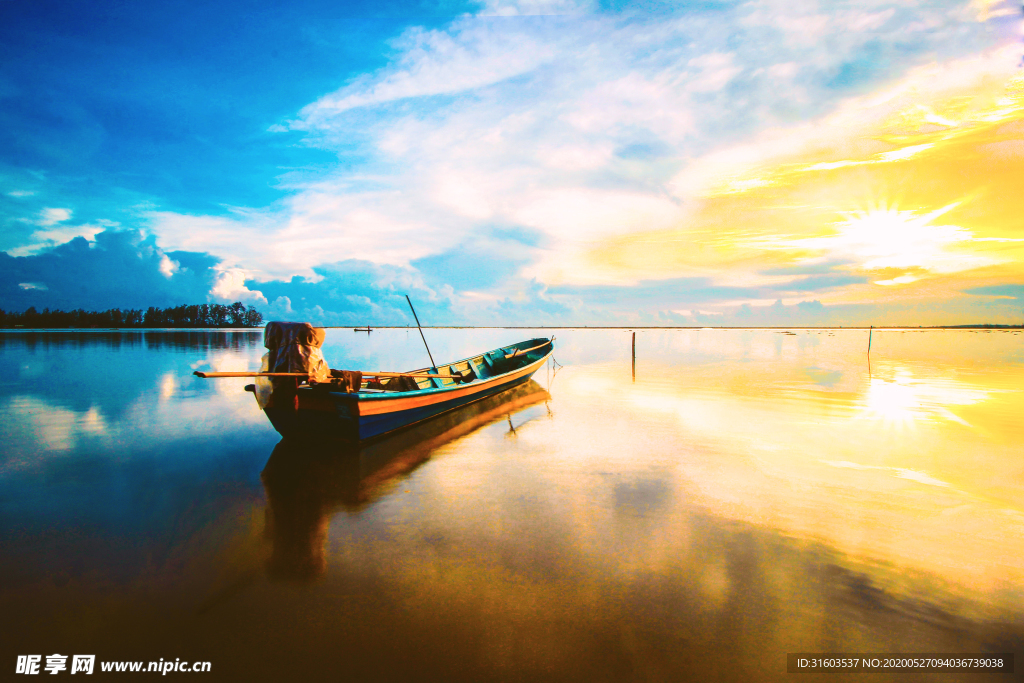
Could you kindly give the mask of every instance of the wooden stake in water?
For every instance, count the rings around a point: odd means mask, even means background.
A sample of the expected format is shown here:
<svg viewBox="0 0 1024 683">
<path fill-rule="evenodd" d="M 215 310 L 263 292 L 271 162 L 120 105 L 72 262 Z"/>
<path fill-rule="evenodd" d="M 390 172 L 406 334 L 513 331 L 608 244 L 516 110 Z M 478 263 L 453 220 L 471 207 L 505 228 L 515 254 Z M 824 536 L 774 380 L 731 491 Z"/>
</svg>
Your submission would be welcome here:
<svg viewBox="0 0 1024 683">
<path fill-rule="evenodd" d="M 428 353 L 431 363 L 431 367 L 435 368 L 437 367 L 433 360 L 433 359 L 423 333 L 422 328 L 410 299 L 408 295 L 405 295 L 408 302 L 413 313 L 415 319 L 424 344 Z"/>
<path fill-rule="evenodd" d="M 867 353 L 870 354 L 872 337 L 873 330 L 873 326 L 872 325 L 869 329 L 869 341 L 868 346 Z"/>
<path fill-rule="evenodd" d="M 632 381 L 635 382 L 635 372 L 636 340 L 636 335 L 635 330 L 632 334 Z"/>
</svg>

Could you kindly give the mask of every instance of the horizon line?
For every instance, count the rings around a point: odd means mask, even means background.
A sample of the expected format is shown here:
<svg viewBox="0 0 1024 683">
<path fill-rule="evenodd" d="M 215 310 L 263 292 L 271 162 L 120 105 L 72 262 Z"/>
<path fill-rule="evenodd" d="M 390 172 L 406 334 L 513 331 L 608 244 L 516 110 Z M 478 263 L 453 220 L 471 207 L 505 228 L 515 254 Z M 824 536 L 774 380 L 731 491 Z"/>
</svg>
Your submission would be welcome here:
<svg viewBox="0 0 1024 683">
<path fill-rule="evenodd" d="M 494 325 L 474 326 L 470 325 L 420 326 L 424 329 L 539 329 L 566 330 L 587 329 L 604 330 L 804 330 L 915 330 L 938 329 L 1024 329 L 1024 324 L 985 324 L 911 326 L 910 325 L 858 326 L 808 326 L 804 325 L 784 326 L 609 326 L 572 325 L 552 326 L 500 326 Z M 255 327 L 90 327 L 86 328 L 72 327 L 22 327 L 0 328 L 1 332 L 76 331 L 199 331 L 247 331 L 262 330 L 265 326 Z M 349 325 L 338 326 L 312 325 L 321 329 L 351 329 L 358 332 L 388 329 L 413 329 L 411 325 L 384 325 L 359 328 Z"/>
</svg>

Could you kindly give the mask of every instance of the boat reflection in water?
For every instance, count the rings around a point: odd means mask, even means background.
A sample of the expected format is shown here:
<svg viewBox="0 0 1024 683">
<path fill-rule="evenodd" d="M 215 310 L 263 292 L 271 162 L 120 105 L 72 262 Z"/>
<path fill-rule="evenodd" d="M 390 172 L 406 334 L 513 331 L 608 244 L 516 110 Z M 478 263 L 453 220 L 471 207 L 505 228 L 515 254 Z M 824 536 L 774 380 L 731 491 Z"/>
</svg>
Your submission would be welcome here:
<svg viewBox="0 0 1024 683">
<path fill-rule="evenodd" d="M 315 579 L 326 572 L 325 544 L 331 517 L 339 508 L 357 513 L 383 494 L 387 483 L 414 470 L 429 459 L 438 448 L 490 424 L 508 419 L 517 411 L 550 400 L 550 394 L 532 380 L 513 389 L 452 411 L 427 422 L 365 445 L 321 444 L 283 439 L 274 449 L 261 475 L 268 502 L 266 533 L 273 546 L 267 567 L 270 578 L 301 581 Z"/>
</svg>

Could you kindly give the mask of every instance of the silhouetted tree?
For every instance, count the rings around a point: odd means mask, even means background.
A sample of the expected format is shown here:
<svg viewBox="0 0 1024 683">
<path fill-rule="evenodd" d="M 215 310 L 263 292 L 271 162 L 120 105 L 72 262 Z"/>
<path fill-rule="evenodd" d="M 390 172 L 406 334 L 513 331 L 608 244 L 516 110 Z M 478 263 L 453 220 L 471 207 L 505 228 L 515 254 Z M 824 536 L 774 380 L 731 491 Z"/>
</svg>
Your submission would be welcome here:
<svg viewBox="0 0 1024 683">
<path fill-rule="evenodd" d="M 0 327 L 52 328 L 123 327 L 256 327 L 262 324 L 263 316 L 252 305 L 247 308 L 240 302 L 235 302 L 229 306 L 213 304 L 183 305 L 165 309 L 150 307 L 145 311 L 132 309 L 113 309 L 97 312 L 86 311 L 79 309 L 68 312 L 46 308 L 40 313 L 32 306 L 23 313 L 6 312 L 0 308 Z"/>
</svg>

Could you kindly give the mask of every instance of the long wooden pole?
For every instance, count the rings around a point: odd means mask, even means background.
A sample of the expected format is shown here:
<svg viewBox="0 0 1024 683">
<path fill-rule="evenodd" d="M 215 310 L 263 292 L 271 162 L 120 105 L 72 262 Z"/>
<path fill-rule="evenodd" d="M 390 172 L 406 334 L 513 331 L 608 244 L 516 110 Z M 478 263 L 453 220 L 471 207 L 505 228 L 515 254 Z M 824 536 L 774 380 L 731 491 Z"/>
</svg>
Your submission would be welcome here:
<svg viewBox="0 0 1024 683">
<path fill-rule="evenodd" d="M 192 374 L 202 378 L 227 378 L 250 377 L 308 377 L 310 373 L 285 373 L 263 372 L 204 372 L 196 371 Z M 415 377 L 442 378 L 456 379 L 455 375 L 450 375 L 423 373 L 409 373 L 378 371 L 360 371 L 362 376 L 383 377 L 398 377 L 402 376 Z"/>
<path fill-rule="evenodd" d="M 419 321 L 414 308 L 408 295 L 405 295 L 411 309 L 413 313 L 415 319 L 424 344 L 428 353 L 431 363 L 431 367 L 437 367 L 433 359 L 423 333 L 422 328 Z"/>
<path fill-rule="evenodd" d="M 206 372 L 196 371 L 192 374 L 201 378 L 229 378 L 252 377 L 308 377 L 310 373 L 262 372 Z M 399 376 L 456 379 L 455 375 L 427 373 L 408 373 L 384 371 L 359 371 L 362 376 L 381 377 L 401 377 Z M 511 354 L 506 355 L 506 358 L 511 358 L 521 354 L 547 346 L 553 342 L 549 341 L 542 344 L 522 350 L 517 349 Z"/>
</svg>

